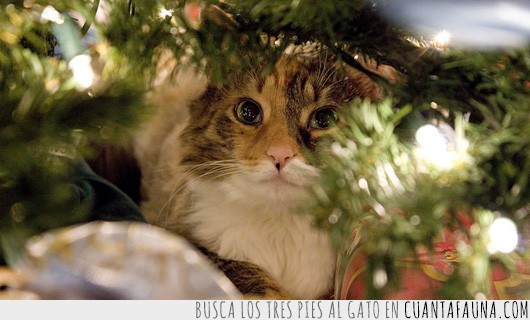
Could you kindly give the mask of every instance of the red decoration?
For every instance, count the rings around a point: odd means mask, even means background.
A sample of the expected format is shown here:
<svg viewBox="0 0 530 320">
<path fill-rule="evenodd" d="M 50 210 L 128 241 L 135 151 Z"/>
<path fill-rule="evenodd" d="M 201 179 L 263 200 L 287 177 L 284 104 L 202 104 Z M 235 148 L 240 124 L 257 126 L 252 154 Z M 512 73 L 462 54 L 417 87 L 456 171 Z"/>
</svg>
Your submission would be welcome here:
<svg viewBox="0 0 530 320">
<path fill-rule="evenodd" d="M 426 250 L 418 250 L 418 260 L 413 257 L 403 259 L 397 263 L 401 278 L 401 286 L 398 290 L 385 293 L 384 299 L 406 299 L 410 300 L 437 299 L 438 290 L 459 265 L 458 254 L 455 246 L 456 240 L 466 236 L 461 232 L 445 230 L 442 239 L 434 243 L 434 252 L 430 253 Z M 337 275 L 335 295 L 336 299 L 366 299 L 366 256 L 361 247 L 356 247 L 349 256 L 345 256 L 345 263 Z M 507 300 L 520 299 L 520 292 L 524 291 L 523 287 L 530 288 L 530 263 L 514 256 L 512 257 L 516 267 L 516 272 L 511 272 L 499 264 L 494 264 L 492 268 L 491 293 L 488 299 L 500 299 Z M 467 216 L 462 215 L 458 217 L 461 223 L 468 228 L 473 223 Z M 352 235 L 355 239 L 356 233 Z"/>
</svg>

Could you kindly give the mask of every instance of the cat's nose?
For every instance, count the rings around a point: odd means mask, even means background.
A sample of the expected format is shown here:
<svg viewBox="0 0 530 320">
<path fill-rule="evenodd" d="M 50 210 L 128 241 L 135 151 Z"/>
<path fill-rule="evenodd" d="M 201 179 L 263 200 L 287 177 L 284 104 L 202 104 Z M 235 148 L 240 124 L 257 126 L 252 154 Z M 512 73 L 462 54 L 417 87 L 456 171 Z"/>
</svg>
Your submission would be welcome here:
<svg viewBox="0 0 530 320">
<path fill-rule="evenodd" d="M 284 168 L 288 161 L 294 157 L 296 153 L 294 148 L 291 145 L 284 143 L 280 144 L 274 144 L 269 147 L 267 151 L 267 156 L 271 156 L 278 171 Z"/>
</svg>

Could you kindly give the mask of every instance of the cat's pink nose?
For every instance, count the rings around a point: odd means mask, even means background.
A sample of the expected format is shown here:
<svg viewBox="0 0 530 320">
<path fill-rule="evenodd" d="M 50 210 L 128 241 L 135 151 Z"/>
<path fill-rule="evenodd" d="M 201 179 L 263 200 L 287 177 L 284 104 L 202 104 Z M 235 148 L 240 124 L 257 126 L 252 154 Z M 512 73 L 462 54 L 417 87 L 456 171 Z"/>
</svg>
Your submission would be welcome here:
<svg viewBox="0 0 530 320">
<path fill-rule="evenodd" d="M 284 168 L 288 161 L 295 156 L 295 149 L 287 143 L 283 143 L 281 144 L 274 144 L 269 147 L 267 151 L 267 156 L 271 156 L 278 171 Z"/>
</svg>

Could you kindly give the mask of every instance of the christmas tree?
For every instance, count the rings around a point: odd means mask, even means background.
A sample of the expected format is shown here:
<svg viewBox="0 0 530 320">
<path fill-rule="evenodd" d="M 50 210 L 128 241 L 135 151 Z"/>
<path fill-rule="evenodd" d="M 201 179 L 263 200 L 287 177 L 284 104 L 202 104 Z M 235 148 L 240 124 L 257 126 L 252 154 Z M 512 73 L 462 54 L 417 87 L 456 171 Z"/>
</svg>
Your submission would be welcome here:
<svg viewBox="0 0 530 320">
<path fill-rule="evenodd" d="M 465 27 L 450 21 L 433 24 L 437 33 L 415 27 L 395 3 L 383 1 L 310 1 L 306 0 L 190 1 L 44 1 L 0 1 L 0 146 L 0 239 L 4 256 L 16 256 L 27 237 L 62 226 L 88 221 L 91 203 L 83 202 L 82 189 L 73 182 L 79 159 L 92 157 L 91 142 L 120 145 L 146 114 L 143 97 L 153 84 L 160 56 L 170 51 L 179 63 L 173 69 L 189 66 L 201 67 L 215 81 L 224 81 L 234 70 L 251 67 L 240 63 L 249 54 L 272 65 L 289 46 L 312 43 L 366 73 L 389 93 L 384 102 L 354 101 L 351 110 L 342 116 L 346 124 L 324 147 L 332 152 L 322 154 L 323 169 L 321 183 L 313 188 L 314 200 L 309 206 L 318 226 L 328 230 L 338 251 L 343 253 L 353 241 L 365 253 L 367 298 L 380 298 L 391 289 L 401 286 L 399 264 L 407 257 L 419 258 L 418 248 L 433 254 L 437 237 L 447 230 L 457 234 L 454 249 L 459 257 L 458 267 L 445 281 L 440 298 L 477 298 L 489 296 L 492 267 L 498 264 L 511 271 L 517 271 L 517 261 L 528 261 L 530 145 L 530 71 L 529 30 L 520 24 L 503 30 L 515 30 L 513 37 L 499 37 L 507 43 L 473 43 L 457 32 Z M 503 14 L 529 15 L 528 5 L 505 4 Z M 374 72 L 363 61 L 392 67 L 392 79 Z M 528 285 L 519 293 L 528 299 Z M 436 7 L 422 13 L 425 19 Z M 453 27 L 456 32 L 441 31 Z"/>
</svg>

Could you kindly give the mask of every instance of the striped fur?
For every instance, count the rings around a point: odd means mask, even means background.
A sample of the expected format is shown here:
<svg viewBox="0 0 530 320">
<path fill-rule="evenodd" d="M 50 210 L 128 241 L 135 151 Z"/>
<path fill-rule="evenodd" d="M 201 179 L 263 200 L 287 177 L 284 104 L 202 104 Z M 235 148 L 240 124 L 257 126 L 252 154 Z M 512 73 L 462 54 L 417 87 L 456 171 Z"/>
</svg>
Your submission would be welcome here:
<svg viewBox="0 0 530 320">
<path fill-rule="evenodd" d="M 344 68 L 331 57 L 303 58 L 286 56 L 280 60 L 271 74 L 265 75 L 258 67 L 250 72 L 238 75 L 233 82 L 222 86 L 210 85 L 204 77 L 188 72 L 179 74 L 175 82 L 165 82 L 150 95 L 149 100 L 156 108 L 153 117 L 136 141 L 136 152 L 142 171 L 142 187 L 147 197 L 141 205 L 148 221 L 185 236 L 208 252 L 243 293 L 258 293 L 270 298 L 286 297 L 301 299 L 320 298 L 331 290 L 335 261 L 327 234 L 312 227 L 309 216 L 298 213 L 299 204 L 308 198 L 308 189 L 318 176 L 318 168 L 307 161 L 306 153 L 317 153 L 318 141 L 327 131 L 308 128 L 309 119 L 314 111 L 324 106 L 345 108 L 354 97 L 378 97 L 381 91 L 366 75 L 350 68 Z M 247 125 L 236 120 L 233 107 L 242 99 L 252 99 L 260 105 L 263 111 L 263 121 L 258 125 Z M 280 173 L 267 154 L 267 147 L 278 142 L 291 146 L 297 152 Z"/>
</svg>

